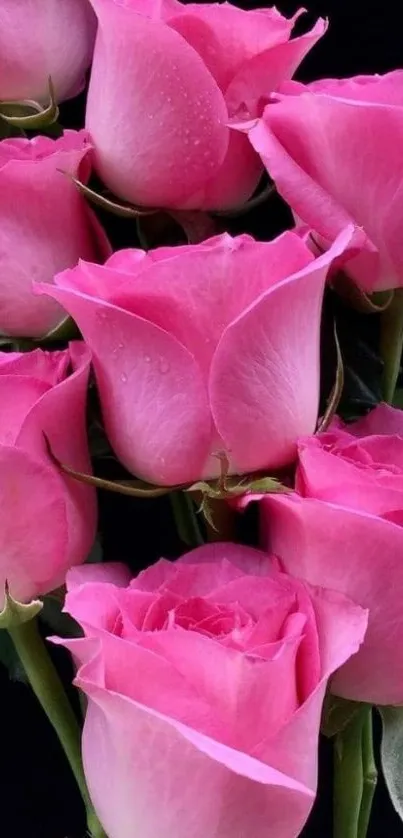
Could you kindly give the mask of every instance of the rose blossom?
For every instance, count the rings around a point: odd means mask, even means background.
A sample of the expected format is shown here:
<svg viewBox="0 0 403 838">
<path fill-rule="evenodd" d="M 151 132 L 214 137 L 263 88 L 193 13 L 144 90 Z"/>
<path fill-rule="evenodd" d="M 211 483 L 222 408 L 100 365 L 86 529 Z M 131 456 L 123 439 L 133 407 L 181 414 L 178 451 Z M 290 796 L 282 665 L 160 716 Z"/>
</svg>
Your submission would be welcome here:
<svg viewBox="0 0 403 838">
<path fill-rule="evenodd" d="M 96 27 L 96 20 L 88 0 L 1 0 L 0 15 L 0 99 L 8 101 L 25 99 L 46 102 L 49 97 L 49 75 L 52 79 L 57 100 L 61 101 L 77 94 L 84 87 L 85 74 L 92 57 Z"/>
<path fill-rule="evenodd" d="M 270 94 L 283 80 L 291 77 L 305 55 L 325 31 L 325 23 L 321 19 L 307 35 L 289 40 L 295 22 L 302 10 L 288 21 L 274 8 L 244 11 L 229 4 L 183 4 L 174 0 L 91 0 L 99 23 L 87 103 L 86 124 L 94 140 L 97 170 L 109 188 L 119 196 L 135 203 L 176 208 L 226 208 L 245 202 L 257 185 L 264 167 L 245 136 L 229 129 L 229 122 L 257 115 Z"/>
<path fill-rule="evenodd" d="M 339 591 L 369 610 L 369 627 L 364 643 L 358 654 L 343 667 L 332 682 L 333 691 L 347 698 L 379 704 L 403 704 L 403 614 L 401 598 L 403 582 L 403 412 L 381 404 L 364 419 L 350 425 L 334 422 L 327 432 L 300 440 L 296 487 L 302 496 L 272 497 L 262 498 L 261 505 L 266 544 L 278 555 L 287 571 L 305 579 L 312 584 L 322 585 Z"/>
<path fill-rule="evenodd" d="M 0 141 L 0 333 L 24 337 L 40 337 L 58 325 L 65 315 L 59 305 L 52 300 L 34 295 L 32 291 L 32 280 L 51 282 L 55 273 L 76 264 L 79 257 L 98 261 L 106 257 L 110 251 L 105 235 L 85 200 L 63 171 L 85 181 L 89 179 L 91 147 L 86 131 L 65 131 L 61 138 L 54 140 L 39 135 L 31 140 L 19 138 Z"/>
<path fill-rule="evenodd" d="M 12 598 L 26 602 L 62 584 L 67 570 L 87 557 L 95 535 L 96 511 L 95 493 L 93 489 L 63 475 L 49 454 L 47 443 L 58 460 L 69 462 L 75 469 L 87 471 L 90 467 L 85 425 L 86 394 L 91 354 L 82 342 L 73 342 L 65 351 L 47 352 L 38 349 L 30 353 L 0 353 L 0 389 L 1 393 L 0 444 L 0 600 L 7 581 Z"/>
<path fill-rule="evenodd" d="M 249 137 L 275 182 L 278 190 L 301 220 L 312 228 L 316 242 L 326 248 L 351 220 L 356 224 L 356 243 L 361 251 L 346 266 L 349 274 L 363 290 L 370 293 L 403 285 L 403 246 L 400 232 L 403 221 L 403 196 L 400 173 L 401 166 L 400 151 L 403 141 L 403 70 L 398 70 L 383 76 L 360 76 L 350 79 L 327 79 L 307 85 L 288 83 L 281 90 L 283 95 L 266 107 L 262 119 L 250 130 Z"/>
<path fill-rule="evenodd" d="M 66 609 L 82 626 L 86 637 L 62 642 L 81 664 L 76 681 L 89 698 L 83 737 L 84 766 L 92 800 L 109 838 L 132 838 L 134 832 L 145 838 L 231 838 L 238 836 L 297 838 L 313 803 L 317 778 L 317 748 L 321 709 L 327 678 L 358 648 L 366 628 L 366 613 L 340 594 L 312 587 L 280 572 L 268 555 L 244 546 L 222 543 L 197 549 L 173 563 L 162 559 L 129 583 L 124 567 L 109 565 L 99 569 L 89 565 L 69 573 Z"/>
<path fill-rule="evenodd" d="M 72 314 L 92 352 L 106 430 L 116 453 L 129 470 L 151 482 L 172 485 L 219 474 L 219 464 L 215 453 L 226 451 L 232 474 L 277 467 L 290 462 L 296 454 L 296 439 L 301 434 L 314 432 L 317 417 L 319 380 L 319 336 L 323 288 L 330 263 L 341 254 L 352 236 L 347 229 L 332 249 L 317 261 L 300 238 L 290 231 L 269 243 L 257 242 L 249 236 L 219 236 L 196 246 L 161 248 L 154 251 L 128 250 L 114 253 L 103 267 L 84 263 L 55 277 L 55 285 L 40 287 L 56 299 Z"/>
</svg>

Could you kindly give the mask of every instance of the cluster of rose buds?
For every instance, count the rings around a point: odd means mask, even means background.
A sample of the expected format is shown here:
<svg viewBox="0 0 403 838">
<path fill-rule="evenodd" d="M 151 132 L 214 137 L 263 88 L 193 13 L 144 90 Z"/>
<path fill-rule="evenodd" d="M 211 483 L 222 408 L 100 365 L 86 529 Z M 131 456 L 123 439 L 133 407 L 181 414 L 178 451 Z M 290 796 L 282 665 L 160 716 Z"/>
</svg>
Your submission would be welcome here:
<svg viewBox="0 0 403 838">
<path fill-rule="evenodd" d="M 403 190 L 401 179 L 403 136 L 403 72 L 301 83 L 291 80 L 304 57 L 328 29 L 321 19 L 306 34 L 292 34 L 302 10 L 288 20 L 275 7 L 245 12 L 229 4 L 182 3 L 170 0 L 1 0 L 0 17 L 0 497 L 0 621 L 21 649 L 19 630 L 50 592 L 67 585 L 65 609 L 83 629 L 79 638 L 52 638 L 71 650 L 77 667 L 76 683 L 89 698 L 83 734 L 84 771 L 93 806 L 109 838 L 298 838 L 316 795 L 318 740 L 324 699 L 358 704 L 337 735 L 369 705 L 403 705 L 403 412 L 392 405 L 403 341 Z M 204 545 L 172 561 L 162 559 L 134 577 L 121 563 L 86 563 L 96 534 L 96 487 L 108 483 L 91 475 L 94 459 L 86 418 L 90 380 L 111 452 L 132 479 L 112 484 L 116 491 L 187 495 L 193 516 L 200 498 L 209 505 Z M 352 423 L 336 416 L 341 388 L 340 358 L 333 395 L 319 418 L 323 356 L 320 352 L 324 295 L 343 286 L 344 298 L 387 318 L 383 341 L 385 403 Z M 292 210 L 295 226 L 268 242 L 226 232 L 226 217 L 263 193 L 266 178 Z M 254 549 L 220 536 L 220 509 L 239 516 L 250 502 L 258 503 L 261 530 Z M 97 205 L 133 219 L 130 246 L 119 250 Z M 63 102 L 86 90 L 85 127 L 63 129 Z M 167 219 L 176 225 L 168 244 L 155 224 L 152 246 L 136 232 L 135 219 Z M 338 833 L 333 838 L 366 838 L 363 832 Z M 177 224 L 188 234 L 188 244 L 177 241 Z M 211 540 L 211 513 L 218 530 Z"/>
</svg>

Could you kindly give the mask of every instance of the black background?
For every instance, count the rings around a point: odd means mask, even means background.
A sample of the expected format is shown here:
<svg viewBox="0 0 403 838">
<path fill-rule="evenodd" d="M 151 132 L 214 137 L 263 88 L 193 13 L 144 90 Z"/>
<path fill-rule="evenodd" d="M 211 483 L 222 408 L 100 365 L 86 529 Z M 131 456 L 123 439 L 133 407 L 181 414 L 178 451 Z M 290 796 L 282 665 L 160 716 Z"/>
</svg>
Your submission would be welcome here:
<svg viewBox="0 0 403 838">
<path fill-rule="evenodd" d="M 85 826 L 80 800 L 54 734 L 25 684 L 10 680 L 5 669 L 0 666 L 0 706 L 2 721 L 0 804 L 1 808 L 0 833 L 8 838 L 84 838 Z M 381 73 L 403 65 L 403 5 L 381 0 L 308 0 L 309 21 L 313 22 L 319 15 L 330 18 L 330 27 L 327 34 L 306 60 L 298 75 L 302 81 L 328 76 L 346 76 L 364 73 Z M 113 495 L 101 495 L 100 500 L 103 544 L 105 559 L 126 560 L 135 570 L 152 562 L 162 554 L 176 556 L 180 550 L 168 505 L 164 500 L 144 502 Z M 331 838 L 331 746 L 323 740 L 320 756 L 320 787 L 317 803 L 303 834 L 304 838 Z M 376 795 L 369 838 L 403 838 L 403 828 L 393 810 L 381 782 Z M 270 229 L 261 230 L 261 217 L 259 213 L 247 221 L 253 231 L 267 238 L 276 233 L 283 223 L 288 224 L 288 216 L 280 204 L 271 216 Z M 83 107 L 83 100 L 63 105 L 61 121 L 63 125 L 79 126 Z M 67 680 L 70 676 L 70 664 L 61 649 L 53 653 Z M 279 0 L 278 7 L 285 14 L 294 13 L 297 3 Z M 262 4 L 237 3 L 245 8 Z M 248 538 L 248 521 L 244 532 Z"/>
</svg>

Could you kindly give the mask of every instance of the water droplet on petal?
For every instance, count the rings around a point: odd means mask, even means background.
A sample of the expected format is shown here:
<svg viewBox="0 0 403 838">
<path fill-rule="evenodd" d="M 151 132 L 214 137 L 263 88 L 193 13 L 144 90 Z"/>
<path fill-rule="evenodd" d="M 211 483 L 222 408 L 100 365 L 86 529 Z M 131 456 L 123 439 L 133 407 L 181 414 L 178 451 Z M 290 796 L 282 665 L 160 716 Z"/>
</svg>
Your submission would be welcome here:
<svg viewBox="0 0 403 838">
<path fill-rule="evenodd" d="M 127 375 L 124 373 L 122 373 L 120 377 L 121 381 L 124 383 L 128 382 L 127 381 Z"/>
<path fill-rule="evenodd" d="M 165 359 L 161 359 L 158 366 L 159 370 L 161 374 L 165 374 L 169 372 L 170 368 L 169 364 Z"/>
<path fill-rule="evenodd" d="M 148 355 L 144 355 L 144 360 L 148 365 L 151 361 L 151 357 Z"/>
</svg>

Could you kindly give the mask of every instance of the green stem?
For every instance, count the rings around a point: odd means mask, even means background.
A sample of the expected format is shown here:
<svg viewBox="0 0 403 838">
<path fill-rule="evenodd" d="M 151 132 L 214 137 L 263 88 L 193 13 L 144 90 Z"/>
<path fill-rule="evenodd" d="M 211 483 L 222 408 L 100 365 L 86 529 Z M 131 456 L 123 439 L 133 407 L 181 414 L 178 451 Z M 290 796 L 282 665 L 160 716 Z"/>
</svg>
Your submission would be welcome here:
<svg viewBox="0 0 403 838">
<path fill-rule="evenodd" d="M 387 402 L 392 404 L 401 362 L 403 343 L 403 289 L 396 289 L 391 303 L 381 315 L 380 353 L 384 363 L 383 380 L 383 398 Z"/>
<path fill-rule="evenodd" d="M 374 795 L 377 783 L 377 772 L 373 750 L 373 728 L 372 709 L 368 709 L 363 726 L 362 745 L 363 771 L 363 791 L 358 826 L 358 838 L 366 838 L 369 826 L 371 812 Z"/>
<path fill-rule="evenodd" d="M 206 522 L 207 541 L 212 543 L 222 541 L 236 541 L 236 511 L 224 499 L 218 498 L 209 498 L 209 506 L 211 518 L 214 526 L 210 525 L 209 521 Z"/>
<path fill-rule="evenodd" d="M 335 736 L 334 751 L 334 821 L 333 838 L 366 838 L 376 780 L 375 779 L 372 743 L 372 707 L 364 706 L 360 712 L 355 715 L 349 725 Z"/>
<path fill-rule="evenodd" d="M 83 771 L 81 755 L 81 731 L 78 723 L 58 675 L 40 635 L 36 618 L 11 627 L 8 631 L 32 688 L 43 709 L 56 732 L 70 765 L 80 790 L 86 810 L 88 830 L 93 838 L 105 838 L 105 835 L 92 807 Z"/>
<path fill-rule="evenodd" d="M 169 494 L 176 526 L 179 538 L 190 547 L 196 547 L 202 545 L 204 542 L 201 532 L 194 504 L 192 499 L 189 494 L 183 491 L 174 491 Z"/>
</svg>

